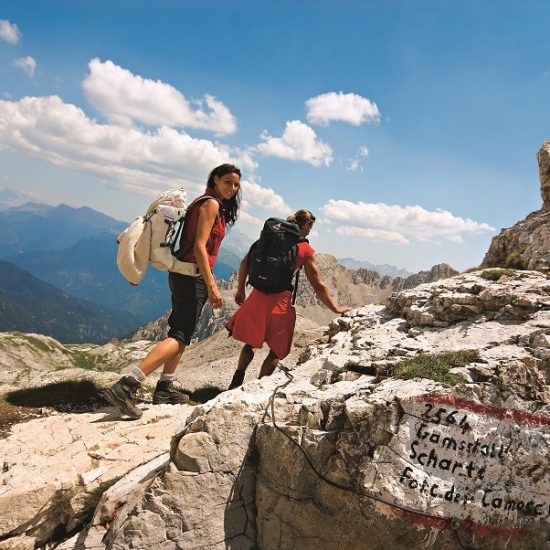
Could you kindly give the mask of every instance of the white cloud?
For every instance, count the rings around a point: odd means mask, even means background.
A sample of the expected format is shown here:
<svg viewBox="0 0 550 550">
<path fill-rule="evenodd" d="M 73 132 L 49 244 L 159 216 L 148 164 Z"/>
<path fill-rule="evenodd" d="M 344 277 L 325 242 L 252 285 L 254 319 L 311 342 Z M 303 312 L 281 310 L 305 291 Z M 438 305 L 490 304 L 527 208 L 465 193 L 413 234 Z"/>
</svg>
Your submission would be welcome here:
<svg viewBox="0 0 550 550">
<path fill-rule="evenodd" d="M 351 171 L 356 171 L 358 170 L 363 171 L 363 168 L 361 164 L 360 159 L 356 158 L 351 158 L 346 166 L 346 170 Z"/>
<path fill-rule="evenodd" d="M 309 99 L 305 102 L 308 109 L 307 116 L 307 120 L 311 123 L 325 126 L 329 125 L 331 121 L 340 121 L 349 123 L 355 126 L 368 122 L 376 122 L 380 120 L 380 113 L 376 104 L 370 100 L 359 95 L 351 93 L 335 92 L 329 92 Z"/>
<path fill-rule="evenodd" d="M 0 19 L 0 39 L 13 45 L 17 44 L 20 40 L 21 34 L 16 24 L 11 24 L 8 20 Z"/>
<path fill-rule="evenodd" d="M 447 211 L 439 209 L 435 211 L 429 211 L 419 206 L 409 206 L 389 205 L 382 203 L 367 203 L 361 202 L 355 203 L 348 201 L 330 199 L 321 209 L 322 215 L 335 222 L 341 222 L 346 225 L 337 229 L 340 234 L 359 236 L 393 244 L 406 244 L 410 238 L 425 242 L 434 242 L 440 239 L 444 239 L 455 242 L 462 242 L 462 235 L 469 234 L 478 235 L 496 230 L 486 223 L 480 223 L 467 218 L 458 217 Z"/>
<path fill-rule="evenodd" d="M 241 170 L 252 171 L 258 168 L 258 164 L 253 157 L 253 152 L 248 149 L 232 148 L 232 156 L 235 160 L 235 162 Z"/>
<path fill-rule="evenodd" d="M 74 105 L 65 103 L 57 96 L 43 97 L 27 97 L 14 102 L 0 100 L 0 150 L 16 151 L 60 167 L 101 176 L 112 185 L 150 194 L 178 185 L 184 185 L 191 191 L 201 191 L 204 187 L 207 175 L 213 167 L 223 162 L 239 162 L 230 148 L 204 139 L 196 139 L 182 132 L 163 126 L 152 132 L 99 123 L 87 117 L 83 111 Z"/>
<path fill-rule="evenodd" d="M 203 99 L 190 101 L 174 87 L 161 81 L 155 81 L 138 76 L 108 60 L 103 62 L 96 58 L 89 62 L 90 73 L 83 82 L 83 88 L 89 102 L 112 122 L 128 126 L 134 121 L 154 126 L 178 126 L 202 129 L 211 131 L 218 135 L 230 134 L 236 131 L 236 119 L 224 104 L 211 95 L 205 95 Z"/>
<path fill-rule="evenodd" d="M 264 223 L 264 221 L 250 214 L 245 210 L 241 209 L 239 213 L 239 221 L 249 223 L 255 226 L 262 227 Z"/>
<path fill-rule="evenodd" d="M 346 170 L 351 171 L 355 171 L 359 170 L 363 173 L 363 167 L 361 161 L 362 157 L 367 157 L 369 154 L 369 150 L 365 145 L 359 148 L 358 155 L 350 159 L 346 167 Z"/>
<path fill-rule="evenodd" d="M 264 142 L 257 146 L 258 150 L 263 154 L 269 156 L 274 156 L 291 160 L 295 160 L 304 161 L 314 166 L 324 165 L 328 166 L 333 162 L 332 151 L 330 146 L 319 140 L 314 130 L 306 124 L 297 120 L 293 120 L 286 123 L 285 131 L 281 137 L 272 137 L 267 132 L 263 132 L 261 138 Z"/>
<path fill-rule="evenodd" d="M 35 60 L 30 55 L 25 57 L 16 59 L 13 65 L 25 72 L 29 77 L 33 78 L 35 70 L 37 65 Z"/>
<path fill-rule="evenodd" d="M 243 203 L 246 206 L 256 206 L 269 211 L 286 216 L 291 213 L 291 209 L 280 195 L 276 194 L 274 190 L 270 188 L 263 187 L 254 182 L 244 180 L 242 183 Z"/>
<path fill-rule="evenodd" d="M 369 240 L 385 242 L 391 244 L 409 244 L 409 242 L 401 233 L 393 231 L 389 231 L 381 229 L 366 228 L 347 226 L 341 226 L 336 229 L 336 234 L 343 236 L 351 236 L 365 238 Z"/>
<path fill-rule="evenodd" d="M 246 195 L 246 201 L 251 205 L 283 215 L 289 215 L 292 209 L 285 203 L 284 199 L 271 188 L 263 187 L 256 183 L 248 181 L 243 181 L 243 195 Z"/>
</svg>

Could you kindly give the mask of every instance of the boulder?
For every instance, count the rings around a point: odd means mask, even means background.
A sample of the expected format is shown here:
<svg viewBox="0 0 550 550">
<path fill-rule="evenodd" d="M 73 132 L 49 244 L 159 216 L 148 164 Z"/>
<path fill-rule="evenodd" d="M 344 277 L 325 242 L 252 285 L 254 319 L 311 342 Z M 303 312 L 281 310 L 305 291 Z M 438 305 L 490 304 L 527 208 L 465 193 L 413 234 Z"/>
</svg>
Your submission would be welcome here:
<svg viewBox="0 0 550 550">
<path fill-rule="evenodd" d="M 541 195 L 543 202 L 543 210 L 550 211 L 550 140 L 546 140 L 541 147 L 537 154 L 537 159 L 539 167 L 539 177 L 541 185 Z"/>
</svg>

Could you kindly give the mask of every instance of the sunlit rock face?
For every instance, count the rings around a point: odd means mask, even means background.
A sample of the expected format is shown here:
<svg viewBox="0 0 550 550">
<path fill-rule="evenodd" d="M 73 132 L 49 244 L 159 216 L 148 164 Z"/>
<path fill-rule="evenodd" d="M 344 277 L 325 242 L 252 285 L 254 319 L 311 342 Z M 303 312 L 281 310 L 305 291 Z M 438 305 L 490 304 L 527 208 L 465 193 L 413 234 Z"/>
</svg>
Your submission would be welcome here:
<svg viewBox="0 0 550 550">
<path fill-rule="evenodd" d="M 550 140 L 544 142 L 537 155 L 537 159 L 539 167 L 539 175 L 543 204 L 540 210 L 530 213 L 525 219 L 520 221 L 510 228 L 503 229 L 499 235 L 494 237 L 490 247 L 480 267 L 508 267 L 522 269 L 534 269 L 546 272 L 550 271 Z"/>
<path fill-rule="evenodd" d="M 516 271 L 493 281 L 476 271 L 395 294 L 386 306 L 368 305 L 332 322 L 324 339 L 311 346 L 288 377 L 283 372 L 247 384 L 197 408 L 178 429 L 172 441 L 170 465 L 142 497 L 122 508 L 104 540 L 106 548 L 292 548 L 403 549 L 424 547 L 432 541 L 445 548 L 520 549 L 543 548 L 550 534 L 550 486 L 547 461 L 550 435 L 550 284 L 544 273 Z M 393 368 L 420 357 L 466 354 L 475 351 L 475 357 L 450 369 L 461 381 L 453 386 L 425 378 L 387 377 Z"/>
<path fill-rule="evenodd" d="M 539 175 L 541 186 L 541 194 L 543 202 L 543 210 L 550 210 L 550 140 L 546 140 L 537 154 L 537 159 L 539 166 Z"/>
</svg>

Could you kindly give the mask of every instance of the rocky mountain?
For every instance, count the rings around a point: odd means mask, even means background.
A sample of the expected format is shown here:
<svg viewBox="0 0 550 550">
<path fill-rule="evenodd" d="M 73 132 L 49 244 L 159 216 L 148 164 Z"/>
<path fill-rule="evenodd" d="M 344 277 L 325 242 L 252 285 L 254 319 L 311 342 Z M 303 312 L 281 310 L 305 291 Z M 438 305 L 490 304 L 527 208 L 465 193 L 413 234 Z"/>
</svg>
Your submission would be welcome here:
<svg viewBox="0 0 550 550">
<path fill-rule="evenodd" d="M 421 271 L 406 278 L 403 283 L 403 289 L 410 289 L 422 284 L 452 277 L 458 275 L 458 271 L 454 270 L 452 267 L 445 263 L 434 265 L 429 271 Z"/>
<path fill-rule="evenodd" d="M 86 342 L 96 343 L 105 341 L 117 336 L 122 337 L 135 329 L 139 322 L 136 318 L 129 314 L 72 297 L 55 287 L 38 279 L 8 262 L 0 260 L 0 331 L 38 332 L 54 337 L 60 341 L 73 343 Z"/>
<path fill-rule="evenodd" d="M 520 221 L 510 228 L 503 229 L 500 234 L 494 237 L 480 267 L 508 267 L 522 269 L 535 269 L 543 271 L 550 271 L 550 140 L 546 140 L 537 154 L 537 159 L 539 167 L 539 175 L 543 204 L 540 210 L 530 213 L 525 219 Z"/>
<path fill-rule="evenodd" d="M 550 442 L 550 394 L 547 383 L 550 366 L 550 284 L 546 275 L 531 271 L 486 270 L 464 274 L 393 294 L 386 305 L 363 306 L 332 322 L 327 332 L 284 364 L 291 369 L 260 380 L 253 380 L 200 406 L 152 406 L 146 399 L 141 420 L 121 423 L 109 407 L 77 414 L 49 412 L 14 428 L 0 443 L 0 452 L 5 458 L 0 487 L 0 548 L 51 548 L 50 543 L 60 550 L 151 548 L 353 548 L 401 550 L 424 547 L 428 539 L 448 549 L 523 550 L 543 547 L 550 531 L 546 518 L 550 496 L 544 450 Z M 222 363 L 228 352 L 218 334 L 197 345 L 185 380 L 209 385 L 213 373 L 223 371 L 227 381 L 235 363 Z M 105 357 L 125 357 L 125 350 L 140 343 L 114 344 L 80 350 L 83 354 L 102 349 Z"/>
<path fill-rule="evenodd" d="M 364 269 L 350 270 L 339 264 L 335 257 L 327 254 L 317 254 L 317 263 L 322 277 L 332 296 L 336 297 L 339 304 L 354 307 L 367 304 L 382 303 L 394 292 L 413 287 L 426 282 L 431 282 L 450 277 L 459 273 L 446 264 L 435 265 L 430 271 L 419 272 L 405 279 L 400 277 L 394 278 L 387 276 L 381 277 L 377 272 Z M 206 305 L 198 324 L 196 337 L 199 341 L 224 328 L 226 322 L 237 308 L 233 298 L 237 284 L 236 274 L 221 285 L 224 302 L 222 309 L 214 312 Z M 303 272 L 301 273 L 295 306 L 298 318 L 312 326 L 326 325 L 336 316 L 319 301 Z M 135 341 L 144 339 L 159 340 L 165 337 L 169 312 L 165 312 L 161 317 L 139 328 L 129 339 Z"/>
<path fill-rule="evenodd" d="M 400 277 L 405 278 L 413 274 L 412 273 L 404 269 L 387 264 L 374 264 L 370 262 L 362 260 L 357 260 L 353 258 L 347 257 L 345 258 L 338 258 L 339 264 L 349 269 L 365 269 L 371 271 L 375 271 L 383 277 L 387 275 L 393 278 Z"/>
<path fill-rule="evenodd" d="M 0 258 L 4 259 L 19 253 L 46 250 L 58 250 L 72 246 L 80 240 L 94 235 L 101 232 L 106 232 L 116 236 L 124 228 L 126 224 L 87 207 L 73 208 L 63 204 L 56 206 L 32 203 L 28 203 L 21 206 L 0 211 Z"/>
<path fill-rule="evenodd" d="M 136 287 L 129 284 L 119 272 L 116 263 L 116 236 L 109 233 L 99 233 L 78 241 L 70 247 L 59 250 L 43 250 L 20 254 L 9 258 L 16 265 L 44 281 L 49 283 L 76 297 L 105 306 L 129 312 L 138 319 L 141 324 L 159 316 L 170 307 L 169 296 L 166 291 L 167 282 L 167 274 L 151 268 L 140 285 Z"/>
</svg>

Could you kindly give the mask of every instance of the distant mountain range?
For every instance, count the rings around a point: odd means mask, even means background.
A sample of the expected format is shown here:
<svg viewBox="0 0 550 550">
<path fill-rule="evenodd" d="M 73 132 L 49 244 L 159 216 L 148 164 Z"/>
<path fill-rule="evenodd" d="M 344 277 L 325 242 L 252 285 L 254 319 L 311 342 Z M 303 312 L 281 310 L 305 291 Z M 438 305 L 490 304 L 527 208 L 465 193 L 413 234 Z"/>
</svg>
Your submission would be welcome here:
<svg viewBox="0 0 550 550">
<path fill-rule="evenodd" d="M 62 204 L 55 206 L 37 203 L 16 204 L 25 197 L 16 191 L 0 189 L 0 293 L 0 330 L 17 330 L 51 335 L 64 342 L 96 342 L 122 336 L 153 319 L 157 319 L 170 308 L 170 297 L 167 285 L 167 274 L 150 267 L 139 287 L 131 286 L 119 273 L 116 263 L 116 237 L 128 224 L 86 207 L 75 208 Z M 214 272 L 218 279 L 229 280 L 253 241 L 237 229 L 231 227 L 222 246 Z M 365 268 L 392 277 L 407 277 L 410 272 L 387 265 L 380 266 L 347 258 L 338 261 L 349 269 Z"/>
<path fill-rule="evenodd" d="M 129 312 L 142 323 L 158 317 L 170 308 L 170 297 L 167 287 L 167 274 L 151 267 L 139 287 L 132 287 L 119 273 L 116 263 L 116 237 L 127 224 L 86 207 L 74 208 L 65 205 L 53 206 L 35 203 L 26 204 L 0 211 L 0 258 L 9 261 L 40 279 L 57 287 L 62 291 L 75 297 L 118 310 Z M 241 259 L 240 249 L 233 251 L 230 244 L 224 243 L 214 271 L 217 278 L 227 280 L 238 267 Z M 234 235 L 238 232 L 233 228 L 229 233 Z"/>
<path fill-rule="evenodd" d="M 122 231 L 127 224 L 112 218 L 87 207 L 73 208 L 63 204 L 56 206 L 34 203 L 28 203 L 24 205 L 0 211 L 0 259 L 26 252 L 50 250 L 60 250 L 71 246 L 82 239 L 102 233 L 116 235 Z"/>
<path fill-rule="evenodd" d="M 363 261 L 348 257 L 344 258 L 339 258 L 338 262 L 345 267 L 349 269 L 358 269 L 362 268 L 377 272 L 381 276 L 391 276 L 392 278 L 399 277 L 408 278 L 412 273 L 404 269 L 386 264 L 381 265 L 373 264 L 367 261 Z"/>
<path fill-rule="evenodd" d="M 139 327 L 139 320 L 127 312 L 122 312 L 72 297 L 54 286 L 42 281 L 11 263 L 0 259 L 0 331 L 35 332 L 53 337 L 64 343 L 103 343 L 114 337 L 122 337 Z"/>
</svg>

